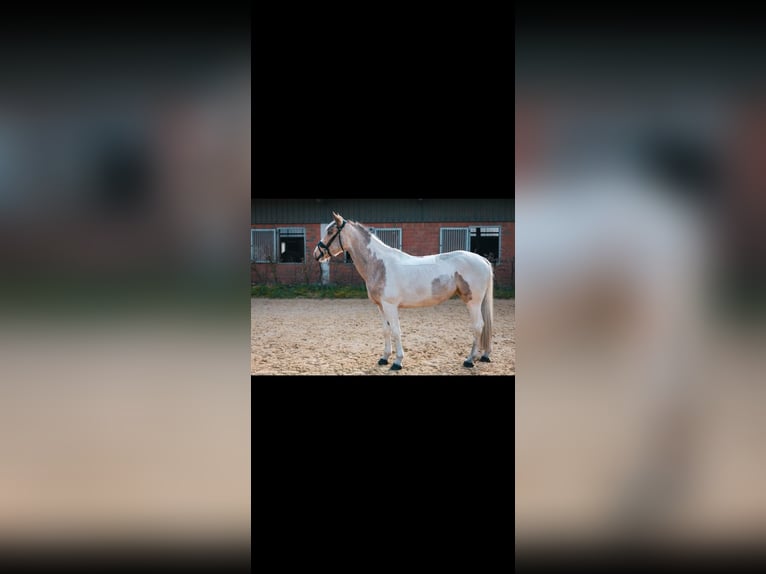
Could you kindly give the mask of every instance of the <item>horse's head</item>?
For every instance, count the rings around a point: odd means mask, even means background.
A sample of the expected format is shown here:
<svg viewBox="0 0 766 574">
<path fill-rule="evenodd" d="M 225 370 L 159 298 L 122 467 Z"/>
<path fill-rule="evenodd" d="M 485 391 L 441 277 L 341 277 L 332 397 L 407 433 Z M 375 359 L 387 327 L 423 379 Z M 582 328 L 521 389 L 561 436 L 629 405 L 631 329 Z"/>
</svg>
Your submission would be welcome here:
<svg viewBox="0 0 766 574">
<path fill-rule="evenodd" d="M 314 258 L 321 263 L 326 261 L 335 256 L 339 255 L 345 251 L 342 241 L 341 233 L 346 225 L 346 221 L 338 213 L 333 212 L 334 222 L 330 223 L 327 228 L 322 239 L 318 243 L 313 252 Z"/>
</svg>

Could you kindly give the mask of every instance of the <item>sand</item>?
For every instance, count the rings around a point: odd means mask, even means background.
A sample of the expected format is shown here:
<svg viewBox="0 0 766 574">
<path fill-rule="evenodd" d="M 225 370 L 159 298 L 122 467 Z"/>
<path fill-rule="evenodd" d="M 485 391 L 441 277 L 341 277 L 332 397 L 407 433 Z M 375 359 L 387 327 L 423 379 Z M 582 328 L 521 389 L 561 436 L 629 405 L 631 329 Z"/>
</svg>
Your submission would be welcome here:
<svg viewBox="0 0 766 574">
<path fill-rule="evenodd" d="M 252 298 L 251 303 L 251 374 L 256 375 L 384 375 L 395 376 L 420 375 L 515 375 L 515 300 L 495 300 L 494 305 L 494 325 L 492 363 L 477 362 L 473 369 L 462 366 L 472 344 L 467 307 L 457 298 L 433 307 L 399 310 L 404 356 L 402 371 L 390 371 L 390 366 L 376 365 L 384 346 L 380 315 L 375 305 L 367 299 L 272 299 Z"/>
</svg>

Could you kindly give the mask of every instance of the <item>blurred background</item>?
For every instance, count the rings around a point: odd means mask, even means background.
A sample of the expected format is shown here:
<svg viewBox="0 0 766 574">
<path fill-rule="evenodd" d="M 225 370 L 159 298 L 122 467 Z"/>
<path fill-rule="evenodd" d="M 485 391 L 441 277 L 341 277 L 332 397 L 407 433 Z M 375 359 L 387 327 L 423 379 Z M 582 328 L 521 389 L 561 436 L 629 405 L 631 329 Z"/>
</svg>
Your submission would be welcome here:
<svg viewBox="0 0 766 574">
<path fill-rule="evenodd" d="M 34 15 L 7 13 L 0 36 L 0 363 L 0 542 L 18 540 L 95 541 L 118 540 L 250 542 L 250 412 L 247 236 L 251 175 L 250 5 L 228 3 L 177 10 L 135 3 L 110 10 L 64 4 L 36 7 Z"/>
<path fill-rule="evenodd" d="M 551 11 L 547 19 L 521 9 L 517 13 L 515 68 L 515 159 L 517 274 L 517 376 L 515 394 L 515 537 L 517 550 L 606 547 L 624 542 L 645 542 L 657 548 L 681 548 L 766 540 L 766 387 L 763 382 L 766 305 L 766 84 L 762 66 L 766 45 L 755 20 L 732 21 L 723 10 L 706 22 L 698 10 L 677 14 L 645 6 L 628 16 L 582 11 Z"/>
</svg>

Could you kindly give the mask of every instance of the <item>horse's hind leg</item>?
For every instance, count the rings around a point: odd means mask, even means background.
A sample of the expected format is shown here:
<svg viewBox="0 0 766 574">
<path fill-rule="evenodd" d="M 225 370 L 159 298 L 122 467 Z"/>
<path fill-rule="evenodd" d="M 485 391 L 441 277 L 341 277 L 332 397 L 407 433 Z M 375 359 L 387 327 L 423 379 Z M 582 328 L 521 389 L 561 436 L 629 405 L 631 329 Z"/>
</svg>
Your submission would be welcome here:
<svg viewBox="0 0 766 574">
<path fill-rule="evenodd" d="M 484 352 L 480 358 L 481 363 L 482 362 L 491 362 L 489 356 L 492 351 L 492 343 L 491 336 L 489 339 L 488 346 L 484 351 Z"/>
<path fill-rule="evenodd" d="M 469 303 L 467 305 L 469 312 L 471 325 L 474 337 L 473 345 L 470 353 L 463 364 L 466 367 L 473 367 L 474 365 L 473 361 L 478 354 L 479 348 L 479 344 L 481 333 L 484 323 L 481 312 L 481 303 L 473 304 Z"/>
<path fill-rule="evenodd" d="M 391 328 L 389 322 L 386 318 L 383 312 L 382 307 L 378 306 L 381 315 L 384 338 L 384 352 L 382 356 L 377 363 L 380 365 L 384 365 L 388 364 L 388 359 L 391 353 Z"/>
<path fill-rule="evenodd" d="M 391 370 L 400 370 L 403 357 L 403 349 L 401 341 L 401 335 L 398 311 L 398 306 L 384 303 L 382 306 L 382 311 L 384 318 L 390 328 L 391 337 L 396 345 L 396 354 L 394 362 L 391 367 Z M 388 346 L 387 349 L 391 350 Z"/>
</svg>

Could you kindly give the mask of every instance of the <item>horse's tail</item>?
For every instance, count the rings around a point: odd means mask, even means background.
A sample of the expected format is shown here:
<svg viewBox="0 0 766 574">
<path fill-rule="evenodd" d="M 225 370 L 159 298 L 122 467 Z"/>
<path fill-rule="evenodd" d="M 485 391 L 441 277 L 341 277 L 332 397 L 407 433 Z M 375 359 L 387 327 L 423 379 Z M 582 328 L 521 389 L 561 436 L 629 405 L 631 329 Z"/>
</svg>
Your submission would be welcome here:
<svg viewBox="0 0 766 574">
<path fill-rule="evenodd" d="M 494 270 L 490 264 L 489 275 L 489 283 L 482 302 L 481 310 L 483 321 L 483 327 L 480 338 L 480 347 L 486 353 L 490 347 L 493 324 L 493 280 Z"/>
</svg>

